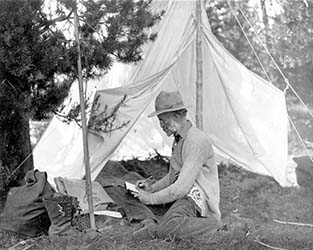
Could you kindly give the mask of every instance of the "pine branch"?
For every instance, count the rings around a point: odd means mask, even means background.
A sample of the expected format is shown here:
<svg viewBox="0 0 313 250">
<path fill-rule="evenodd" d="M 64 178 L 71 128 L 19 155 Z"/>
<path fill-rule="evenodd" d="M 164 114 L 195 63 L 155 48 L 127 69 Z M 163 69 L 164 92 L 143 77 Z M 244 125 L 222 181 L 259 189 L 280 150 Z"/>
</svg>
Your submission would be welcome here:
<svg viewBox="0 0 313 250">
<path fill-rule="evenodd" d="M 38 27 L 40 31 L 40 34 L 42 34 L 46 32 L 46 31 L 50 29 L 50 26 L 55 24 L 56 22 L 60 22 L 65 21 L 69 19 L 73 12 L 72 9 L 68 15 L 63 15 L 51 20 L 49 20 L 43 24 Z"/>
<path fill-rule="evenodd" d="M 105 134 L 110 133 L 114 131 L 119 130 L 129 125 L 130 121 L 124 121 L 119 124 L 116 124 L 117 120 L 117 113 L 121 106 L 125 104 L 126 99 L 127 95 L 124 95 L 122 99 L 109 111 L 107 104 L 103 107 L 103 111 L 99 112 L 101 106 L 99 100 L 100 95 L 95 98 L 91 112 L 88 125 L 88 130 L 96 134 Z M 74 121 L 78 126 L 82 128 L 80 114 L 80 105 L 74 105 L 67 114 L 63 114 L 57 111 L 52 112 L 62 119 L 62 121 L 68 124 Z M 86 99 L 86 109 L 88 109 L 90 103 Z M 61 112 L 65 107 L 64 105 L 61 109 Z"/>
<path fill-rule="evenodd" d="M 113 107 L 111 111 L 108 110 L 108 106 L 106 105 L 104 106 L 103 111 L 99 113 L 100 106 L 99 99 L 100 95 L 95 98 L 94 104 L 92 108 L 91 116 L 89 121 L 88 128 L 96 133 L 110 133 L 117 130 L 121 129 L 124 127 L 129 125 L 130 121 L 124 121 L 120 123 L 122 124 L 116 125 L 115 126 L 117 115 L 117 113 L 121 106 L 125 104 L 125 102 L 127 95 L 124 95 L 122 99 Z"/>
</svg>

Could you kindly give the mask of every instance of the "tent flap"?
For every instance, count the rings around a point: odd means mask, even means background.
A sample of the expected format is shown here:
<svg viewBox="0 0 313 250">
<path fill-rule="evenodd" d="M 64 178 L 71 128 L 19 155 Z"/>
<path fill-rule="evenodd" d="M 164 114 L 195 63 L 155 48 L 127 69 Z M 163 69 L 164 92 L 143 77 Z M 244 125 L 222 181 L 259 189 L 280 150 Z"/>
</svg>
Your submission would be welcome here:
<svg viewBox="0 0 313 250">
<path fill-rule="evenodd" d="M 108 133 L 90 134 L 89 139 L 91 169 L 93 180 L 109 158 L 113 158 L 148 156 L 155 149 L 165 154 L 170 154 L 171 139 L 166 137 L 160 130 L 157 118 L 148 119 L 146 115 L 154 110 L 154 98 L 162 90 L 178 90 L 184 99 L 185 104 L 191 106 L 188 114 L 190 121 L 195 122 L 196 92 L 196 1 L 187 0 L 183 1 L 175 0 L 166 5 L 166 12 L 157 28 L 158 34 L 157 39 L 145 47 L 142 61 L 129 67 L 126 76 L 117 83 L 120 87 L 109 89 L 104 86 L 107 80 L 100 81 L 103 88 L 95 92 L 101 108 L 97 112 L 103 111 L 105 107 L 112 110 L 125 95 L 125 102 L 119 108 L 116 113 L 115 125 L 127 123 L 127 125 Z M 232 56 L 217 40 L 212 34 L 206 14 L 203 6 L 202 21 L 203 94 L 203 129 L 212 140 L 218 156 L 238 164 L 249 171 L 271 176 L 282 186 L 295 185 L 294 171 L 288 170 L 288 144 L 287 135 L 288 119 L 284 94 L 268 82 L 250 71 Z M 71 124 L 65 129 L 64 125 L 55 119 L 48 129 L 50 135 L 46 133 L 34 151 L 34 156 L 36 168 L 47 172 L 50 179 L 59 176 L 73 178 L 82 178 L 84 174 L 81 137 L 80 129 Z M 163 3 L 155 6 L 165 6 L 164 1 L 154 1 L 154 3 Z M 67 130 L 65 135 L 61 133 L 61 129 Z M 54 134 L 54 139 L 45 139 Z"/>
</svg>

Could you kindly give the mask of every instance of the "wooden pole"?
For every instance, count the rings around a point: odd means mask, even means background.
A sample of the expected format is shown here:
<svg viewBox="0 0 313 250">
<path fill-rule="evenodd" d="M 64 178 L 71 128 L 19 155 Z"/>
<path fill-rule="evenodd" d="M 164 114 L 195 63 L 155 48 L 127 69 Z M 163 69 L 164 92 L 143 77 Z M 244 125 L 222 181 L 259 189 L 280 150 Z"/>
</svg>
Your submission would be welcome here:
<svg viewBox="0 0 313 250">
<path fill-rule="evenodd" d="M 89 157 L 88 138 L 86 122 L 85 105 L 82 74 L 81 55 L 80 45 L 79 32 L 79 24 L 77 10 L 77 6 L 75 6 L 74 13 L 75 36 L 75 38 L 77 45 L 78 59 L 77 57 L 78 74 L 79 92 L 81 111 L 82 128 L 83 136 L 83 142 L 84 160 L 85 166 L 86 188 L 86 192 L 88 200 L 88 206 L 89 210 L 90 222 L 91 229 L 96 229 L 94 213 L 93 201 L 92 192 L 91 175 Z"/>
<path fill-rule="evenodd" d="M 196 26 L 197 24 L 196 31 L 196 74 L 196 126 L 201 129 L 203 128 L 203 96 L 203 69 L 202 48 L 202 30 L 201 9 L 201 0 L 196 0 Z"/>
</svg>

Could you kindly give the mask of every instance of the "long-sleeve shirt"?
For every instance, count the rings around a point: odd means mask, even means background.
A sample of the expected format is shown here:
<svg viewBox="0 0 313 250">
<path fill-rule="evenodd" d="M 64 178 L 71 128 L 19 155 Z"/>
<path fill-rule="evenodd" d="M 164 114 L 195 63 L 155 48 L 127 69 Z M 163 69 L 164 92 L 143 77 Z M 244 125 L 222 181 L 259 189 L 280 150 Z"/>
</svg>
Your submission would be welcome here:
<svg viewBox="0 0 313 250">
<path fill-rule="evenodd" d="M 188 121 L 187 121 L 176 134 L 176 138 L 179 137 L 179 140 L 174 140 L 172 150 L 172 155 L 170 159 L 170 164 L 169 173 L 163 178 L 154 184 L 152 186 L 152 204 L 160 204 L 172 202 L 187 195 L 195 183 L 200 192 L 201 201 L 203 205 L 201 212 L 202 217 L 211 214 L 220 220 L 219 199 L 220 195 L 218 174 L 217 167 L 215 163 L 213 148 L 211 142 L 204 132 L 195 127 Z"/>
</svg>

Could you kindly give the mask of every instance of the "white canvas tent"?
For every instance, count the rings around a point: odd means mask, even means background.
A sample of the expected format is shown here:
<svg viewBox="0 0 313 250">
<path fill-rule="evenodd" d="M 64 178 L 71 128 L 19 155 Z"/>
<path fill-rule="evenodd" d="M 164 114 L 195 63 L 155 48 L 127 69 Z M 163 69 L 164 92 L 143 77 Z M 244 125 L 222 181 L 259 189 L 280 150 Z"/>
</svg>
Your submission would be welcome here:
<svg viewBox="0 0 313 250">
<path fill-rule="evenodd" d="M 94 81 L 88 84 L 88 88 L 91 94 L 98 88 L 95 95 L 99 96 L 101 107 L 113 108 L 126 94 L 125 102 L 118 111 L 116 124 L 129 122 L 127 126 L 107 134 L 96 135 L 89 134 L 89 148 L 92 180 L 96 177 L 108 160 L 117 155 L 135 157 L 148 154 L 156 149 L 161 153 L 170 154 L 171 138 L 165 138 L 164 134 L 160 129 L 156 118 L 147 118 L 147 114 L 153 111 L 155 97 L 162 90 L 178 90 L 182 96 L 185 104 L 192 107 L 188 110 L 189 118 L 195 125 L 196 99 L 197 61 L 196 55 L 197 41 L 196 1 L 190 0 L 163 1 L 154 1 L 154 9 L 164 8 L 166 12 L 157 28 L 158 34 L 157 39 L 146 47 L 144 51 L 144 59 L 137 65 L 124 66 L 122 73 L 113 74 L 115 70 L 120 68 L 118 64 L 104 79 Z M 212 140 L 217 157 L 228 160 L 246 169 L 256 173 L 272 176 L 281 186 L 295 185 L 294 171 L 288 168 L 288 119 L 284 93 L 246 68 L 224 49 L 211 32 L 207 16 L 202 5 L 200 37 L 201 38 L 203 85 L 203 129 Z M 65 124 L 55 116 L 34 151 L 35 168 L 47 172 L 51 183 L 56 176 L 80 179 L 84 176 L 83 149 L 81 131 L 76 123 Z M 119 86 L 115 88 L 109 88 L 109 84 Z M 75 96 L 75 88 L 71 96 Z"/>
</svg>

